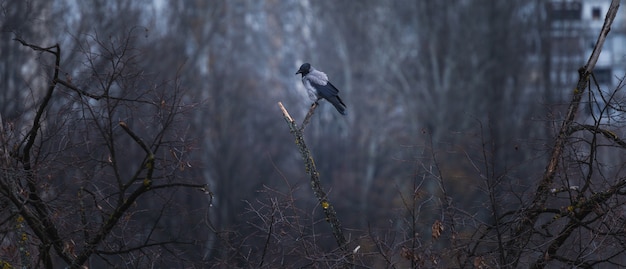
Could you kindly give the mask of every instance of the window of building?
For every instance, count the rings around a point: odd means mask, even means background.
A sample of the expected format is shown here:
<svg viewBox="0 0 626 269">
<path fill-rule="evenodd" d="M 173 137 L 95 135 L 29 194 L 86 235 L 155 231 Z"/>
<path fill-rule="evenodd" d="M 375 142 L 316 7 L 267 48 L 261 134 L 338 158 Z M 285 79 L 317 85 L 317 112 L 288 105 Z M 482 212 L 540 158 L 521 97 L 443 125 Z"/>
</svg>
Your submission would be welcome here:
<svg viewBox="0 0 626 269">
<path fill-rule="evenodd" d="M 548 15 L 552 21 L 575 21 L 581 19 L 582 9 L 582 3 L 578 0 L 576 1 L 558 1 L 560 2 L 553 1 L 548 4 Z"/>
<path fill-rule="evenodd" d="M 594 20 L 599 20 L 601 16 L 601 11 L 600 7 L 599 7 L 595 6 L 597 7 L 592 7 L 591 13 L 593 21 Z"/>
<path fill-rule="evenodd" d="M 612 70 L 609 68 L 596 68 L 593 73 L 598 83 L 602 85 L 611 85 L 613 75 L 612 74 Z"/>
</svg>

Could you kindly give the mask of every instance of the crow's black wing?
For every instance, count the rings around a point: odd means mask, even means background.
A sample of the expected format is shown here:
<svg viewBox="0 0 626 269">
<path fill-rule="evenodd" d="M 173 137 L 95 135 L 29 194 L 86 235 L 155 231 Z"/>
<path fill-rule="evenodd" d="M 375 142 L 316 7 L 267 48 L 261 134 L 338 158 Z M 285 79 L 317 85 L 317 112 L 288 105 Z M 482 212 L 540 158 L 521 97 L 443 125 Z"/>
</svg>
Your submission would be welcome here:
<svg viewBox="0 0 626 269">
<path fill-rule="evenodd" d="M 346 105 L 343 102 L 338 95 L 339 91 L 336 87 L 329 82 L 326 83 L 326 85 L 322 85 L 311 82 L 311 85 L 315 88 L 317 92 L 319 97 L 323 98 L 329 101 L 340 113 L 345 115 L 345 109 Z"/>
<path fill-rule="evenodd" d="M 316 90 L 318 94 L 318 96 L 328 100 L 329 99 L 334 97 L 338 97 L 339 90 L 333 85 L 329 82 L 326 83 L 326 85 L 322 85 L 311 82 L 311 84 Z M 341 104 L 345 106 L 345 103 L 344 105 L 342 101 Z"/>
</svg>

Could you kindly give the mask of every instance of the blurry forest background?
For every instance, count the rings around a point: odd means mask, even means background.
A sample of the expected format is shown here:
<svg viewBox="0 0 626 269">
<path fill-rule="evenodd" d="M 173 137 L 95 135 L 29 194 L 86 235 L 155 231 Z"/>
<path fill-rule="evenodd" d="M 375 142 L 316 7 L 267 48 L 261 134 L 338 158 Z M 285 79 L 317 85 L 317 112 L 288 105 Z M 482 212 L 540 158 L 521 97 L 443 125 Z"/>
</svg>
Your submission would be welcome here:
<svg viewBox="0 0 626 269">
<path fill-rule="evenodd" d="M 583 267 L 601 261 L 616 266 L 626 261 L 623 251 L 597 254 L 602 245 L 624 249 L 623 230 L 603 234 L 602 227 L 624 227 L 621 184 L 625 154 L 587 153 L 607 134 L 599 129 L 605 123 L 589 115 L 605 109 L 581 109 L 579 116 L 597 128 L 576 128 L 596 135 L 588 140 L 583 134 L 569 146 L 554 187 L 552 208 L 519 253 L 507 250 L 520 209 L 529 203 L 546 167 L 550 151 L 577 79 L 577 71 L 589 56 L 580 51 L 580 61 L 566 67 L 551 64 L 552 47 L 545 1 L 510 0 L 422 1 L 127 1 L 119 0 L 61 1 L 0 1 L 0 108 L 3 178 L 0 255 L 2 265 L 44 267 L 85 266 L 209 268 L 326 268 L 352 264 L 360 268 L 455 267 L 475 268 L 527 266 L 545 261 Z M 280 100 L 300 123 L 311 104 L 295 72 L 304 61 L 327 73 L 347 105 L 348 116 L 340 116 L 329 104 L 322 102 L 304 135 L 348 241 L 348 254 L 338 248 L 310 187 L 303 163 L 277 105 Z M 546 247 L 566 224 L 556 221 L 579 196 L 592 197 L 601 187 L 573 193 L 571 181 L 597 180 L 615 188 L 607 209 L 592 209 L 601 221 L 618 221 L 610 225 L 603 223 L 566 238 L 554 252 Z M 40 119 L 38 115 L 56 66 L 51 46 L 60 46 L 59 78 Z M 117 122 L 123 122 L 149 146 L 157 160 L 154 179 L 144 180 L 136 175 L 151 175 L 150 154 Z M 38 221 L 23 223 L 29 204 L 58 230 L 37 230 Z M 614 139 L 598 143 L 619 149 L 620 119 L 609 122 Z M 560 67 L 567 71 L 566 90 L 555 86 L 549 75 Z M 125 207 L 121 207 L 136 187 L 149 193 Z M 621 100 L 618 87 L 599 89 L 611 93 L 604 105 Z M 36 134 L 29 159 L 20 153 L 32 135 Z M 106 222 L 120 208 L 122 214 L 109 230 Z M 594 237 L 598 242 L 595 250 L 585 249 Z M 34 121 L 42 125 L 31 134 Z M 596 32 L 585 43 L 595 43 Z M 166 182 L 162 191 L 152 187 Z M 617 240 L 600 240 L 609 234 Z"/>
</svg>

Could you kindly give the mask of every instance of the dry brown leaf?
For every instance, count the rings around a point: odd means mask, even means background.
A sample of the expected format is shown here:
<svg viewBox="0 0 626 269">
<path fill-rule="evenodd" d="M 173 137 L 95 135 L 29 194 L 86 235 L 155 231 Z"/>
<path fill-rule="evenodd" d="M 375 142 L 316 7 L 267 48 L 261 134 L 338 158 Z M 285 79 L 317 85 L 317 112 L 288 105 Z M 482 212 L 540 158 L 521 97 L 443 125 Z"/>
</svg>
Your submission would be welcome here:
<svg viewBox="0 0 626 269">
<path fill-rule="evenodd" d="M 432 232 L 432 238 L 435 240 L 439 238 L 444 230 L 444 226 L 442 222 L 440 220 L 436 220 L 433 224 L 431 228 Z"/>
</svg>

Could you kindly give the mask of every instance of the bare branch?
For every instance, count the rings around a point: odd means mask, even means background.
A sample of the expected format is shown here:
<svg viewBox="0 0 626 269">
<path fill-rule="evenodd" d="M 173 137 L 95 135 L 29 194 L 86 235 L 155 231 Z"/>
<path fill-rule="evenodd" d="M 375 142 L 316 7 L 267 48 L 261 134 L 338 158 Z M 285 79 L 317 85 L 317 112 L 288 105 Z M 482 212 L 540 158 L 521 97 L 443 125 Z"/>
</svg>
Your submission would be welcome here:
<svg viewBox="0 0 626 269">
<path fill-rule="evenodd" d="M 16 38 L 15 40 L 28 47 L 36 51 L 48 52 L 55 56 L 55 64 L 53 74 L 53 78 L 49 85 L 45 95 L 35 114 L 32 126 L 17 148 L 14 154 L 22 164 L 23 169 L 26 173 L 26 184 L 29 190 L 28 197 L 28 203 L 32 205 L 32 209 L 25 204 L 21 203 L 16 204 L 26 221 L 37 234 L 40 240 L 46 245 L 42 250 L 42 259 L 46 267 L 51 267 L 52 263 L 49 250 L 52 245 L 62 259 L 69 263 L 72 260 L 67 256 L 63 250 L 62 241 L 56 228 L 51 219 L 51 215 L 50 210 L 47 205 L 41 198 L 35 182 L 35 177 L 31 161 L 31 155 L 36 138 L 41 126 L 41 120 L 46 110 L 51 99 L 56 86 L 55 78 L 58 78 L 61 55 L 60 47 L 58 44 L 45 48 L 40 47 L 26 42 L 22 39 Z M 21 156 L 16 153 L 23 144 Z"/>
<path fill-rule="evenodd" d="M 303 131 L 306 126 L 309 122 L 311 118 L 314 113 L 314 112 L 318 105 L 318 102 L 314 102 L 311 106 L 307 114 L 304 119 L 301 127 L 300 130 Z"/>
<path fill-rule="evenodd" d="M 95 100 L 107 99 L 121 101 L 129 101 L 141 103 L 154 104 L 153 102 L 148 101 L 144 100 L 136 99 L 121 98 L 108 95 L 108 93 L 99 95 L 93 94 L 86 91 L 74 85 L 67 81 L 63 80 L 59 78 L 55 78 L 55 82 L 64 86 L 67 88 L 72 90 L 78 93 L 78 94 L 86 96 Z"/>
<path fill-rule="evenodd" d="M 563 151 L 567 141 L 572 131 L 570 131 L 579 108 L 583 94 L 588 85 L 590 76 L 595 66 L 605 40 L 610 29 L 619 7 L 619 0 L 613 0 L 608 11 L 601 31 L 592 53 L 585 66 L 579 69 L 579 79 L 574 90 L 572 99 L 569 106 L 564 120 L 555 141 L 549 161 L 542 178 L 536 190 L 530 207 L 523 210 L 522 221 L 519 230 L 515 232 L 514 239 L 512 242 L 515 246 L 510 246 L 511 252 L 509 256 L 514 268 L 517 264 L 522 250 L 529 241 L 532 235 L 532 229 L 538 218 L 539 213 L 544 206 L 549 195 L 549 191 L 557 172 L 557 168 L 562 157 Z M 551 247 L 546 257 L 553 255 L 560 246 L 560 243 L 557 247 Z M 537 268 L 544 268 L 546 261 L 536 263 Z M 561 244 L 566 240 L 561 240 Z"/>
<path fill-rule="evenodd" d="M 605 138 L 610 140 L 611 141 L 612 141 L 620 147 L 626 149 L 626 141 L 625 141 L 617 136 L 614 132 L 604 129 L 597 127 L 599 126 L 585 124 L 581 125 L 571 126 L 569 132 L 570 134 L 578 131 L 585 130 L 594 133 L 602 134 Z"/>
<path fill-rule="evenodd" d="M 343 234 L 343 230 L 333 207 L 328 200 L 327 195 L 322 188 L 318 173 L 313 158 L 304 141 L 302 130 L 300 129 L 284 107 L 280 101 L 278 104 L 289 127 L 292 134 L 296 139 L 295 143 L 298 147 L 303 159 L 305 162 L 305 172 L 310 176 L 311 184 L 313 191 L 325 213 L 326 219 L 330 224 L 337 243 L 343 251 L 347 251 L 346 244 L 347 242 Z M 312 105 L 310 112 L 312 115 L 312 111 L 316 108 Z"/>
</svg>

